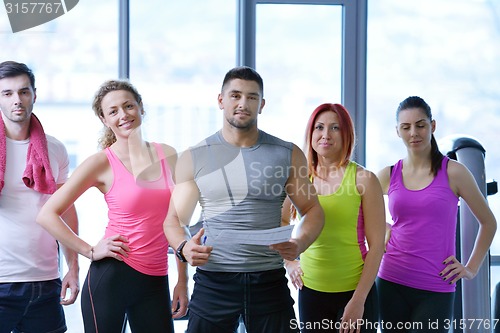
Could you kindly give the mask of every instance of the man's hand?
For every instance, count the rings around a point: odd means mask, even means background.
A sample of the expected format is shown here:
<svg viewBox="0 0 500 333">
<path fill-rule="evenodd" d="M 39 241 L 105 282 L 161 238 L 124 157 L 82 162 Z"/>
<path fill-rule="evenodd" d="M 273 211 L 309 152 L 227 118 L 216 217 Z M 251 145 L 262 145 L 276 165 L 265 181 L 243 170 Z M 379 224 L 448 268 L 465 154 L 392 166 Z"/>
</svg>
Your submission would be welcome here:
<svg viewBox="0 0 500 333">
<path fill-rule="evenodd" d="M 62 281 L 61 294 L 60 296 L 62 305 L 70 305 L 74 303 L 78 295 L 80 290 L 79 288 L 79 284 L 78 269 L 70 269 L 63 279 Z M 69 298 L 66 298 L 67 293 L 67 289 L 70 289 L 70 293 Z"/>
<path fill-rule="evenodd" d="M 187 282 L 182 282 L 178 281 L 177 285 L 174 288 L 172 300 L 172 319 L 178 319 L 183 317 L 187 314 L 189 301 L 188 296 Z"/>
<path fill-rule="evenodd" d="M 191 238 L 185 245 L 182 252 L 187 261 L 193 266 L 200 266 L 206 264 L 213 248 L 212 246 L 205 246 L 204 244 L 206 239 L 204 235 L 204 230 L 205 229 L 201 228 L 198 233 Z M 202 238 L 204 239 L 202 242 Z"/>
<path fill-rule="evenodd" d="M 270 249 L 277 251 L 285 260 L 293 261 L 294 260 L 300 255 L 300 250 L 298 242 L 296 239 L 293 238 L 289 240 L 290 241 L 269 245 Z"/>
</svg>

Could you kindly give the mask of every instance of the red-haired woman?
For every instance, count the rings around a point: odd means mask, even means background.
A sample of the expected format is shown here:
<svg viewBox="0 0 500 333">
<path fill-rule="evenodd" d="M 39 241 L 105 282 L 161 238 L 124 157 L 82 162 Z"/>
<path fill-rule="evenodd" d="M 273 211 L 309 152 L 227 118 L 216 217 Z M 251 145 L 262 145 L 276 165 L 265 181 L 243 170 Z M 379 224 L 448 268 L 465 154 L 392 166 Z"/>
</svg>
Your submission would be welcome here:
<svg viewBox="0 0 500 333">
<path fill-rule="evenodd" d="M 374 283 L 384 250 L 385 212 L 382 189 L 376 175 L 351 160 L 352 151 L 355 144 L 355 135 L 353 123 L 347 110 L 342 105 L 325 103 L 319 106 L 313 111 L 307 124 L 305 150 L 308 160 L 308 173 L 318 193 L 318 197 L 325 214 L 325 225 L 319 238 L 300 256 L 300 260 L 285 263 L 294 286 L 299 289 L 299 314 L 302 332 L 314 332 L 336 328 L 341 332 L 376 332 L 378 322 L 377 301 Z M 291 202 L 286 200 L 283 210 L 283 224 L 289 223 Z"/>
</svg>

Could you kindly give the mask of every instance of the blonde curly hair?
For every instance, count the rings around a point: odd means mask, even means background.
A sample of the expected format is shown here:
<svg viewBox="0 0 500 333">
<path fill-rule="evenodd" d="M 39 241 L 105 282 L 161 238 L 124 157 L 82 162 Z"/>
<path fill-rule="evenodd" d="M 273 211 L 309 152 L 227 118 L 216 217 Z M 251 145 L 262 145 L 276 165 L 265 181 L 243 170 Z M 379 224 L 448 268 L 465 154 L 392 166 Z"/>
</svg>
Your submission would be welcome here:
<svg viewBox="0 0 500 333">
<path fill-rule="evenodd" d="M 103 83 L 98 90 L 95 95 L 92 106 L 96 116 L 102 121 L 104 117 L 102 106 L 102 100 L 109 92 L 123 90 L 130 92 L 134 97 L 138 104 L 142 107 L 142 98 L 137 90 L 129 81 L 123 80 L 108 80 Z M 101 136 L 98 141 L 99 148 L 104 149 L 112 145 L 116 141 L 116 137 L 112 130 L 108 127 L 104 127 Z"/>
</svg>

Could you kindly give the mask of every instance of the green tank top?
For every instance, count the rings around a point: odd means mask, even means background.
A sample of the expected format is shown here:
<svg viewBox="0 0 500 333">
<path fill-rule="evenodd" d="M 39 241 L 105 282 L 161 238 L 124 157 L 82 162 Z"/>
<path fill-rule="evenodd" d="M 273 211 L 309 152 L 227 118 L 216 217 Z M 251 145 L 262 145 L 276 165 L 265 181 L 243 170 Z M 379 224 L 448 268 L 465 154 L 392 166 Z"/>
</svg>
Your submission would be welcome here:
<svg viewBox="0 0 500 333">
<path fill-rule="evenodd" d="M 347 167 L 341 184 L 335 193 L 319 196 L 319 200 L 325 214 L 325 225 L 320 235 L 312 245 L 300 256 L 301 266 L 304 273 L 303 277 L 304 285 L 313 290 L 324 292 L 341 292 L 354 290 L 358 284 L 364 265 L 364 258 L 367 252 L 364 230 L 364 223 L 361 205 L 361 197 L 356 187 L 356 176 L 357 164 L 351 161 Z"/>
</svg>

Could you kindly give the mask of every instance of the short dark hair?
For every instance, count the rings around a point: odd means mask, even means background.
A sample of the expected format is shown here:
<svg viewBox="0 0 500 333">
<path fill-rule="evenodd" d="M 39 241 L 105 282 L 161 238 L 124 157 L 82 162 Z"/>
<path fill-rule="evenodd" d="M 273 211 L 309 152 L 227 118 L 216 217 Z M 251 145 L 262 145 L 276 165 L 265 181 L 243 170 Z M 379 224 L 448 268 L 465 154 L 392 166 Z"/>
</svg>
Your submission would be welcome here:
<svg viewBox="0 0 500 333">
<path fill-rule="evenodd" d="M 22 75 L 28 75 L 33 90 L 35 90 L 35 78 L 32 70 L 23 63 L 19 63 L 14 61 L 7 61 L 0 63 L 0 79 L 15 77 Z"/>
<path fill-rule="evenodd" d="M 228 71 L 225 76 L 223 82 L 221 90 L 223 90 L 227 83 L 235 79 L 240 79 L 248 81 L 255 81 L 259 86 L 261 94 L 263 98 L 263 81 L 261 77 L 258 72 L 254 69 L 250 67 L 246 66 L 238 66 Z"/>
</svg>

